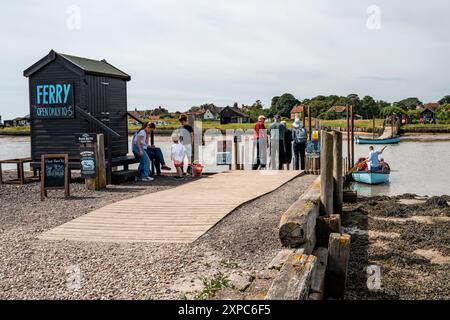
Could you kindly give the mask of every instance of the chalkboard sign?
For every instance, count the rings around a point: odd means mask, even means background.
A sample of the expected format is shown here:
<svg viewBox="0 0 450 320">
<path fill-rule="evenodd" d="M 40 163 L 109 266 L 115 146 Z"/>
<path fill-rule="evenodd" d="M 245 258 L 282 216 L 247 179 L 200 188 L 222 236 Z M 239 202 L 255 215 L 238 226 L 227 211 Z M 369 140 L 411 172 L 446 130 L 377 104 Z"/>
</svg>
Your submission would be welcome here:
<svg viewBox="0 0 450 320">
<path fill-rule="evenodd" d="M 68 159 L 68 155 L 42 155 L 41 160 L 41 201 L 47 196 L 47 190 L 54 189 L 64 189 L 66 197 L 70 196 L 69 183 Z"/>
<path fill-rule="evenodd" d="M 81 174 L 83 178 L 87 179 L 91 178 L 95 178 L 97 174 L 97 167 L 95 155 L 95 148 L 91 147 L 81 147 L 80 155 L 81 163 Z"/>
</svg>

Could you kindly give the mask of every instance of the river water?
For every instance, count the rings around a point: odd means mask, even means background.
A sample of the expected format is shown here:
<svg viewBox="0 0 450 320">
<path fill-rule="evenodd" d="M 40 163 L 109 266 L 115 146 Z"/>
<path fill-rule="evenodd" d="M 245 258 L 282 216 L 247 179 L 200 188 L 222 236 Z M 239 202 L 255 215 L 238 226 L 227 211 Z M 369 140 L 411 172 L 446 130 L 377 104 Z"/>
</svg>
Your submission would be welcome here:
<svg viewBox="0 0 450 320">
<path fill-rule="evenodd" d="M 390 183 L 378 186 L 369 186 L 362 184 L 355 183 L 351 186 L 362 195 L 367 196 L 386 195 L 390 196 L 408 193 L 431 196 L 450 195 L 450 141 L 443 141 L 439 142 L 403 142 L 397 145 L 390 145 L 383 155 L 393 171 Z M 0 160 L 26 157 L 30 157 L 30 137 L 18 137 L 0 136 Z M 208 163 L 205 169 L 206 172 L 220 172 L 228 169 L 228 167 L 220 167 L 213 165 L 213 156 L 215 151 L 213 142 L 213 149 L 206 148 L 204 154 L 210 154 L 209 161 L 204 159 Z M 156 145 L 161 148 L 166 159 L 169 160 L 171 142 L 169 137 L 156 137 Z M 368 156 L 368 145 L 355 145 L 355 158 Z M 250 169 L 251 151 L 246 158 L 245 168 Z M 4 166 L 4 169 L 15 169 L 14 166 Z M 343 154 L 346 155 L 346 149 Z M 170 161 L 167 161 L 170 167 Z"/>
</svg>

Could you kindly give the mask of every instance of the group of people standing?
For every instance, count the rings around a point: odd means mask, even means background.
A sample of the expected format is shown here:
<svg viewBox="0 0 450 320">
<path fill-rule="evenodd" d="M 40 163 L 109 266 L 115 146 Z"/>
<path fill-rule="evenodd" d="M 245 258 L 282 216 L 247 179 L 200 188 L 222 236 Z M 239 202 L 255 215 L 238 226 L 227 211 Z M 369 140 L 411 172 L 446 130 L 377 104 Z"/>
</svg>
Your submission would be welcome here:
<svg viewBox="0 0 450 320">
<path fill-rule="evenodd" d="M 155 166 L 156 175 L 161 175 L 161 170 L 165 170 L 170 171 L 171 169 L 166 163 L 161 149 L 155 146 L 154 139 L 154 134 L 156 127 L 155 123 L 146 122 L 134 135 L 132 141 L 132 151 L 136 159 L 139 160 L 138 175 L 137 177 L 138 181 L 153 181 L 151 163 L 153 162 Z M 194 129 L 188 124 L 188 120 L 186 116 L 181 116 L 179 120 L 180 124 L 179 128 L 172 137 L 173 144 L 171 148 L 171 158 L 177 170 L 177 179 L 183 178 L 184 172 L 184 166 L 185 160 L 187 157 L 187 172 L 190 173 L 192 169 L 191 165 L 192 153 L 192 147 L 194 140 Z"/>
<path fill-rule="evenodd" d="M 255 126 L 256 159 L 253 166 L 253 170 L 265 169 L 267 166 L 267 148 L 269 147 L 271 166 L 273 170 L 278 170 L 289 169 L 294 158 L 294 170 L 305 170 L 305 163 L 306 149 L 308 137 L 307 131 L 304 127 L 302 122 L 298 118 L 294 121 L 292 130 L 288 127 L 287 123 L 281 120 L 281 116 L 275 115 L 273 123 L 267 131 L 265 124 L 266 120 L 266 116 L 260 116 Z"/>
</svg>

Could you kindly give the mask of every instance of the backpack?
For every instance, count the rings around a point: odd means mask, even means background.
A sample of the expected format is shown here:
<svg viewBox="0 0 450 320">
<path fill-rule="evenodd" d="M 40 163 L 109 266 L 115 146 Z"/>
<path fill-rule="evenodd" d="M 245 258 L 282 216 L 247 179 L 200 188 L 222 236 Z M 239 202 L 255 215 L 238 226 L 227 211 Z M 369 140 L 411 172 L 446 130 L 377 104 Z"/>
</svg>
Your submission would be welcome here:
<svg viewBox="0 0 450 320">
<path fill-rule="evenodd" d="M 307 141 L 307 131 L 303 128 L 299 129 L 294 129 L 294 138 L 293 136 L 294 143 L 306 143 Z"/>
</svg>

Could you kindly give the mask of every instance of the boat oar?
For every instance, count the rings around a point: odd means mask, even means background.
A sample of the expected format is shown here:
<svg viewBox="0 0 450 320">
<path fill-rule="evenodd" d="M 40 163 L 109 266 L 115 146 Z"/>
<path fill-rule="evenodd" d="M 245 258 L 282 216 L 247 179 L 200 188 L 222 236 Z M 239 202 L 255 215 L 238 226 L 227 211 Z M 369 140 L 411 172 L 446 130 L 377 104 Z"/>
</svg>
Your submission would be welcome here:
<svg viewBox="0 0 450 320">
<path fill-rule="evenodd" d="M 358 166 L 357 164 L 356 166 L 349 170 L 348 173 L 349 175 L 353 173 L 357 170 Z"/>
</svg>

